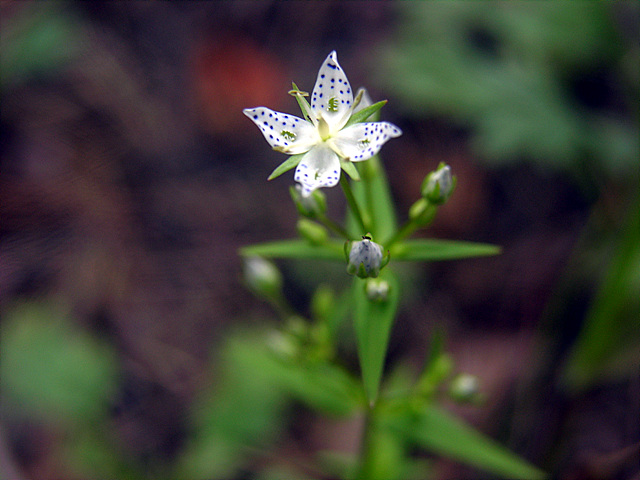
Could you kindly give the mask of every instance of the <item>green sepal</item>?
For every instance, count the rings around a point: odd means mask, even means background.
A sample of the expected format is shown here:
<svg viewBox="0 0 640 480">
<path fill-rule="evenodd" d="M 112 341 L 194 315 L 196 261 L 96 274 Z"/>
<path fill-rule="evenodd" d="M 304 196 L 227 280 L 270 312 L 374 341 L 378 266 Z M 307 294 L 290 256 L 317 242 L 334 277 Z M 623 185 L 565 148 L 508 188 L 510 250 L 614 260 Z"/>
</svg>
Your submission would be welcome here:
<svg viewBox="0 0 640 480">
<path fill-rule="evenodd" d="M 346 124 L 344 128 L 345 128 L 356 123 L 360 123 L 365 121 L 371 116 L 380 110 L 387 102 L 387 100 L 382 100 L 360 110 L 354 113 L 349 119 Z"/>
<path fill-rule="evenodd" d="M 358 171 L 356 167 L 352 162 L 348 161 L 342 161 L 340 162 L 342 170 L 349 175 L 349 177 L 355 181 L 360 181 L 360 176 Z"/>
<path fill-rule="evenodd" d="M 304 117 L 307 121 L 311 121 L 311 108 L 308 102 L 305 97 L 309 95 L 308 93 L 303 91 L 299 90 L 298 86 L 293 82 L 292 83 L 293 90 L 287 92 L 291 95 L 295 97 L 301 109 L 302 113 Z"/>
<path fill-rule="evenodd" d="M 268 180 L 272 180 L 292 169 L 296 167 L 300 162 L 305 153 L 293 155 L 289 157 L 274 170 L 268 178 Z"/>
</svg>

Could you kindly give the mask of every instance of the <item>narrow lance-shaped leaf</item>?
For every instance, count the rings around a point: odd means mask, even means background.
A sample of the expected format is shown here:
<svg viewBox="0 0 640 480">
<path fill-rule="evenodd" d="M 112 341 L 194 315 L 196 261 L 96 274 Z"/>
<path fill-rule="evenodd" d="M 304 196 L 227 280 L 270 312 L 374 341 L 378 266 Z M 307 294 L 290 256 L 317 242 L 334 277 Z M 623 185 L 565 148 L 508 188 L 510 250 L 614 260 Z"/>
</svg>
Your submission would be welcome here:
<svg viewBox="0 0 640 480">
<path fill-rule="evenodd" d="M 356 278 L 353 284 L 353 293 L 355 316 L 354 320 L 361 371 L 366 395 L 369 403 L 375 403 L 378 393 L 385 361 L 390 332 L 397 311 L 399 295 L 399 284 L 395 276 L 390 270 L 386 268 L 380 275 L 379 280 L 387 281 L 389 285 L 389 291 L 387 299 L 382 301 L 375 301 L 369 299 L 365 290 L 366 281 Z"/>
<path fill-rule="evenodd" d="M 272 172 L 268 178 L 268 180 L 272 180 L 292 169 L 296 167 L 300 162 L 305 153 L 300 154 L 291 155 Z"/>
<path fill-rule="evenodd" d="M 408 240 L 396 245 L 391 248 L 391 255 L 394 260 L 415 261 L 427 261 L 450 260 L 473 257 L 497 255 L 501 250 L 499 246 L 488 244 L 469 242 L 432 239 L 418 239 L 414 240 Z"/>
<path fill-rule="evenodd" d="M 364 122 L 370 117 L 381 109 L 387 102 L 387 100 L 383 100 L 362 109 L 354 113 L 349 119 L 346 124 L 344 128 L 356 123 Z"/>
<path fill-rule="evenodd" d="M 464 423 L 445 411 L 435 406 L 428 406 L 419 413 L 406 413 L 404 417 L 394 416 L 388 419 L 387 427 L 400 432 L 404 436 L 411 442 L 433 452 L 459 461 L 500 476 L 504 478 L 532 480 L 546 478 L 545 473 L 500 445 L 493 440 Z"/>
<path fill-rule="evenodd" d="M 247 246 L 240 248 L 240 254 L 244 256 L 258 256 L 266 258 L 310 259 L 315 260 L 330 260 L 344 262 L 344 254 L 343 243 L 329 240 L 324 245 L 313 245 L 305 240 L 297 239 L 290 239 Z"/>
</svg>

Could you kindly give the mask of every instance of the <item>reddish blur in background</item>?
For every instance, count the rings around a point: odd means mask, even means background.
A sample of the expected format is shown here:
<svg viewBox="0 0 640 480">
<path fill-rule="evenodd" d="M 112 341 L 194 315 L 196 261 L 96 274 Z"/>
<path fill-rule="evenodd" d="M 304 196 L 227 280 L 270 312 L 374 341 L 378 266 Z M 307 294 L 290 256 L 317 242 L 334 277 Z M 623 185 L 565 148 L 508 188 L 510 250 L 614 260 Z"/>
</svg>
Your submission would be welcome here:
<svg viewBox="0 0 640 480">
<path fill-rule="evenodd" d="M 456 369 L 479 376 L 487 402 L 483 407 L 451 407 L 468 421 L 559 478 L 638 478 L 640 384 L 637 354 L 627 356 L 615 375 L 601 375 L 575 390 L 562 388 L 561 371 L 600 285 L 637 188 L 638 8 L 634 2 L 608 2 L 575 9 L 530 3 L 260 2 L 0 2 L 1 13 L 0 308 L 5 349 L 21 366 L 5 363 L 0 426 L 0 472 L 10 479 L 90 478 L 109 469 L 80 474 L 60 456 L 60 445 L 92 436 L 72 429 L 50 404 L 65 410 L 65 399 L 37 398 L 38 362 L 79 350 L 77 362 L 87 362 L 87 377 L 112 379 L 104 419 L 110 443 L 133 465 L 131 478 L 165 478 L 190 436 L 187 419 L 195 397 L 212 383 L 211 356 L 229 329 L 272 319 L 271 311 L 243 287 L 238 249 L 241 245 L 295 236 L 296 211 L 289 198 L 290 173 L 268 183 L 265 179 L 284 158 L 271 150 L 241 109 L 258 105 L 296 114 L 296 101 L 286 94 L 293 81 L 309 92 L 324 57 L 334 49 L 354 88 L 366 85 L 373 99 L 390 99 L 381 116 L 403 128 L 404 134 L 381 151 L 401 219 L 417 197 L 423 177 L 444 160 L 458 177 L 458 189 L 425 236 L 497 243 L 504 248 L 500 257 L 425 265 L 411 272 L 413 284 L 393 333 L 389 361 L 419 365 L 435 325 L 446 329 Z M 319 445 L 341 445 L 347 451 L 357 450 L 357 428 L 292 410 L 278 452 L 304 463 Z M 307 280 L 286 285 L 291 302 L 303 306 L 315 282 L 316 265 L 288 266 L 294 278 Z M 34 318 L 70 318 L 71 331 L 40 334 Z M 436 460 L 436 478 L 459 478 L 472 475 L 454 462 Z M 69 411 L 91 415 L 98 395 L 92 391 Z M 83 353 L 83 348 L 107 348 L 115 358 L 104 364 Z M 333 213 L 340 215 L 343 202 L 337 189 L 326 192 Z M 630 316 L 625 328 L 637 333 L 636 317 Z M 60 339 L 53 350 L 46 338 Z"/>
</svg>

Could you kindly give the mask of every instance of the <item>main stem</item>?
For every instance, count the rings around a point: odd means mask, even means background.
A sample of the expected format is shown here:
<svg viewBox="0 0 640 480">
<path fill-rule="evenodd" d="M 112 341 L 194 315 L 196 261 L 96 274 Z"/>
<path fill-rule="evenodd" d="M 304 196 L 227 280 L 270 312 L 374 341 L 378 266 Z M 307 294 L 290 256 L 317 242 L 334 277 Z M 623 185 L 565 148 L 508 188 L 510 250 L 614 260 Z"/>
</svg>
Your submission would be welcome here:
<svg viewBox="0 0 640 480">
<path fill-rule="evenodd" d="M 376 453 L 372 451 L 372 441 L 375 405 L 368 404 L 365 413 L 365 418 L 361 438 L 359 457 L 359 462 L 356 480 L 369 480 L 371 477 L 372 464 L 371 463 L 373 459 L 372 456 Z"/>
</svg>

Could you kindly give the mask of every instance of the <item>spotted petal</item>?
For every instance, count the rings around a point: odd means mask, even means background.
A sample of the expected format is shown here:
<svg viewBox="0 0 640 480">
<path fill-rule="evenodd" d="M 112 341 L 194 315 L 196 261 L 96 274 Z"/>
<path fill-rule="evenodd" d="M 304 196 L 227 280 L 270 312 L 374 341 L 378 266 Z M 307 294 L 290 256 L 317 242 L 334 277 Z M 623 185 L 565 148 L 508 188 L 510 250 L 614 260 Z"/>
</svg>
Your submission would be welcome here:
<svg viewBox="0 0 640 480">
<path fill-rule="evenodd" d="M 353 101 L 353 93 L 347 77 L 337 61 L 337 55 L 334 50 L 329 55 L 320 68 L 312 94 L 311 101 L 311 109 L 318 116 L 322 115 L 325 119 L 333 131 L 339 130 L 347 121 Z"/>
<path fill-rule="evenodd" d="M 330 187 L 334 186 L 338 183 L 340 176 L 340 162 L 338 156 L 330 149 L 325 145 L 318 145 L 312 149 L 303 157 L 295 171 L 294 179 L 302 185 L 302 196 L 307 197 L 316 189 L 322 187 Z"/>
<path fill-rule="evenodd" d="M 307 152 L 318 140 L 315 127 L 310 123 L 295 116 L 273 111 L 265 107 L 259 107 L 250 109 L 244 109 L 243 113 L 248 117 L 259 127 L 268 143 L 274 148 L 281 148 L 286 149 L 286 154 L 295 154 Z"/>
<path fill-rule="evenodd" d="M 368 123 L 360 123 L 354 124 L 340 131 L 332 140 L 339 151 L 352 162 L 364 161 L 374 156 L 389 139 L 397 137 L 402 134 L 401 130 L 393 124 L 386 122 L 370 122 Z"/>
</svg>

